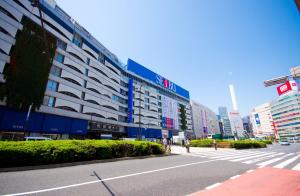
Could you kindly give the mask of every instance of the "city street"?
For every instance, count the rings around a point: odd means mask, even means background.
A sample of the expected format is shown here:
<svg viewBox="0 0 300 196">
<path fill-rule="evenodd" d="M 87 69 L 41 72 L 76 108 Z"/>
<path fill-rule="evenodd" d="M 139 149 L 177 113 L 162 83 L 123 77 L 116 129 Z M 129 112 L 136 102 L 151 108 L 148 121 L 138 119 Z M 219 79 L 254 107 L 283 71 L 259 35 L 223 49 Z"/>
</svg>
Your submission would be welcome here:
<svg viewBox="0 0 300 196">
<path fill-rule="evenodd" d="M 274 169 L 276 171 L 281 171 L 280 175 L 284 176 L 287 172 L 287 178 L 283 178 L 281 178 L 282 183 L 287 183 L 291 179 L 293 179 L 293 184 L 300 184 L 296 179 L 300 179 L 300 143 L 288 146 L 272 145 L 266 149 L 243 150 L 223 149 L 214 150 L 209 148 L 191 148 L 191 153 L 187 154 L 184 148 L 180 147 L 172 147 L 175 154 L 170 156 L 141 159 L 128 160 L 113 162 L 92 164 L 58 168 L 13 172 L 6 172 L 0 173 L 0 194 L 25 195 L 31 194 L 44 195 L 186 195 L 196 193 L 202 190 L 209 189 L 212 191 L 218 186 L 226 185 L 228 180 L 236 179 L 230 183 L 239 183 L 239 175 L 242 175 L 240 184 L 246 181 L 242 176 L 251 172 L 252 177 L 246 177 L 248 184 L 244 189 L 258 187 L 250 182 L 256 178 L 256 173 L 261 179 L 266 173 L 268 176 L 276 174 L 271 170 L 264 172 L 264 169 Z M 270 184 L 277 178 L 271 178 L 267 180 Z M 288 178 L 288 176 L 292 176 L 293 178 Z"/>
</svg>

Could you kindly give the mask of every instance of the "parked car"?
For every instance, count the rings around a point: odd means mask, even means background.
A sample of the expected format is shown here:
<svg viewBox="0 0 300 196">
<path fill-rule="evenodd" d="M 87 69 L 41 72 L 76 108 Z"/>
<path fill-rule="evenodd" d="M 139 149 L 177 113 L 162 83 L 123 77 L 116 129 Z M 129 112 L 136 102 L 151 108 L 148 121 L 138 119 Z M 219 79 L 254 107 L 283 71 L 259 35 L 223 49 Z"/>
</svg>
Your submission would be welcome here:
<svg viewBox="0 0 300 196">
<path fill-rule="evenodd" d="M 289 141 L 286 139 L 281 139 L 279 143 L 282 145 L 290 145 Z"/>
<path fill-rule="evenodd" d="M 51 138 L 43 137 L 25 137 L 25 140 L 28 141 L 36 141 L 49 140 L 53 140 Z"/>
</svg>

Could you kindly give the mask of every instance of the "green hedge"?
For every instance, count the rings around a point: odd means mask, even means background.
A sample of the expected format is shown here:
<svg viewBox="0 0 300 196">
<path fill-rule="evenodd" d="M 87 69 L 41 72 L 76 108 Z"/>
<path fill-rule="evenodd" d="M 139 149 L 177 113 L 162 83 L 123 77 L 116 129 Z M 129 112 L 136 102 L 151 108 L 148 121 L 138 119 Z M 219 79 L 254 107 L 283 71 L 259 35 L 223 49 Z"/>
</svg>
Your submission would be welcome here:
<svg viewBox="0 0 300 196">
<path fill-rule="evenodd" d="M 35 165 L 50 164 L 70 162 L 104 159 L 140 156 L 165 153 L 161 145 L 153 142 L 137 141 L 125 141 L 103 140 L 58 140 L 56 141 L 24 141 L 20 142 L 6 141 L 0 142 L 0 167 L 9 167 L 22 166 Z"/>
<path fill-rule="evenodd" d="M 272 140 L 261 140 L 263 141 L 259 141 L 264 143 L 267 144 L 272 144 Z"/>
<path fill-rule="evenodd" d="M 262 148 L 266 147 L 266 143 L 259 141 L 244 140 L 242 141 L 236 141 L 232 142 L 232 147 L 237 149 L 241 149 L 256 148 Z"/>
<path fill-rule="evenodd" d="M 218 148 L 234 148 L 238 149 L 257 148 L 262 148 L 266 147 L 266 144 L 272 144 L 272 142 L 268 140 L 261 141 L 243 140 L 236 141 L 232 140 L 216 140 Z M 212 147 L 213 145 L 213 140 L 211 139 L 201 139 L 199 140 L 192 140 L 191 142 L 191 146 L 194 147 Z"/>
<path fill-rule="evenodd" d="M 212 147 L 213 143 L 213 140 L 211 139 L 202 139 L 198 140 L 192 140 L 190 143 L 192 147 Z"/>
</svg>

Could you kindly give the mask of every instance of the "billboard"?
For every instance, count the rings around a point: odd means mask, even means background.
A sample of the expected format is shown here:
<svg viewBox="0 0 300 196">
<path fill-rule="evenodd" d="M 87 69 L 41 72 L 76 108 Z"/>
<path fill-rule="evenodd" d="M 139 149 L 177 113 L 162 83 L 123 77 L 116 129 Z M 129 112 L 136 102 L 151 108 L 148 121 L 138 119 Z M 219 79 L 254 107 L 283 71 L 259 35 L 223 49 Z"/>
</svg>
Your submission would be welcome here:
<svg viewBox="0 0 300 196">
<path fill-rule="evenodd" d="M 259 114 L 255 114 L 255 121 L 257 125 L 261 125 L 260 118 L 259 119 Z"/>
<path fill-rule="evenodd" d="M 186 98 L 189 99 L 189 92 L 186 90 L 167 79 L 152 71 L 134 61 L 130 59 L 128 59 L 127 64 L 127 70 L 132 72 L 142 77 L 143 78 L 147 79 L 160 86 L 167 89 L 172 91 L 177 94 Z"/>
<path fill-rule="evenodd" d="M 277 91 L 279 96 L 283 94 L 292 90 L 296 91 L 299 90 L 298 87 L 297 83 L 294 81 L 287 81 L 287 82 L 277 87 Z"/>
<path fill-rule="evenodd" d="M 162 96 L 162 101 L 161 99 L 162 105 L 162 127 L 165 128 L 175 129 L 179 129 L 178 120 L 178 102 L 166 96 Z"/>
</svg>

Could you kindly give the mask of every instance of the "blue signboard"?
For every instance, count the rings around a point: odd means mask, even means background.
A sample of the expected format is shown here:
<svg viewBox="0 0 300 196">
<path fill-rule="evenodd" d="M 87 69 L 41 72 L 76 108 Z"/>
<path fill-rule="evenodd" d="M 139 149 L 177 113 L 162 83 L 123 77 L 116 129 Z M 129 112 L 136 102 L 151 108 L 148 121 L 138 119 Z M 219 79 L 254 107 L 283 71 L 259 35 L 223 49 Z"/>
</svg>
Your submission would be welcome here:
<svg viewBox="0 0 300 196">
<path fill-rule="evenodd" d="M 141 65 L 134 61 L 130 59 L 128 59 L 127 65 L 127 69 L 142 77 L 151 81 L 163 87 L 172 91 L 177 94 L 189 99 L 189 92 L 181 87 L 172 82 L 165 78 Z"/>
<path fill-rule="evenodd" d="M 262 124 L 260 123 L 260 119 L 258 114 L 255 114 L 255 120 L 257 125 L 258 125 Z"/>
</svg>

